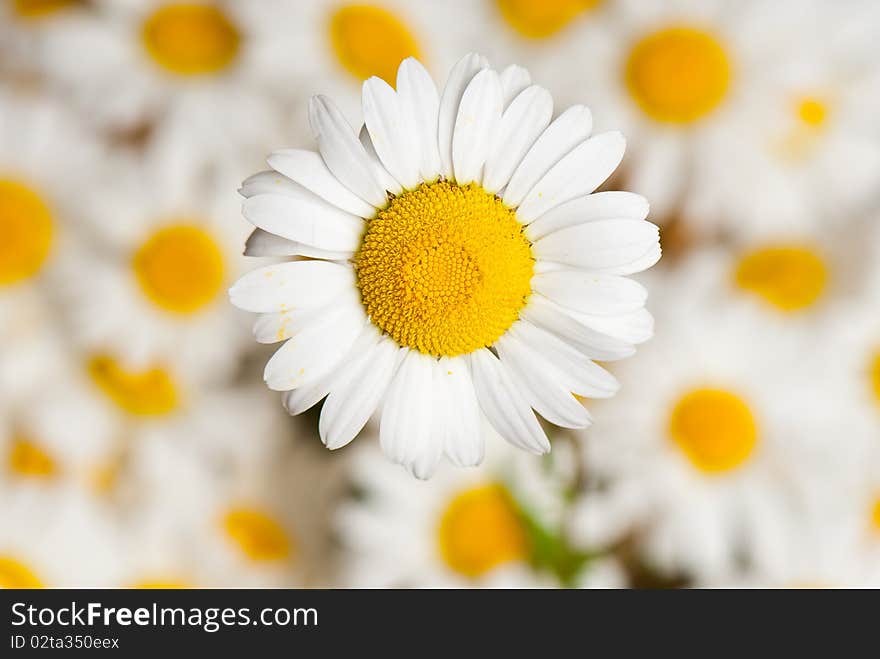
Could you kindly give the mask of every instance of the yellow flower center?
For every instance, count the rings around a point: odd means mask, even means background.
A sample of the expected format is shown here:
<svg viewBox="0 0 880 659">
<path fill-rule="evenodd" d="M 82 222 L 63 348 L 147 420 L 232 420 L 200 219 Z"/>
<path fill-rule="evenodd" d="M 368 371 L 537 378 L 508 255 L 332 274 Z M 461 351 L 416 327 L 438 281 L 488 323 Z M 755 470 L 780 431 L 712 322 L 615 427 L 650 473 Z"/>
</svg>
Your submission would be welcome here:
<svg viewBox="0 0 880 659">
<path fill-rule="evenodd" d="M 364 305 L 373 323 L 402 345 L 435 356 L 464 354 L 494 343 L 517 318 L 529 295 L 534 263 L 530 246 L 512 210 L 477 184 L 461 186 L 445 181 L 421 185 L 392 199 L 389 206 L 370 221 L 361 246 L 355 257 L 358 284 Z"/>
<path fill-rule="evenodd" d="M 8 457 L 8 468 L 14 474 L 25 477 L 47 479 L 53 477 L 57 471 L 56 461 L 35 442 L 25 436 L 16 436 L 12 441 Z"/>
<path fill-rule="evenodd" d="M 552 36 L 568 24 L 580 14 L 597 6 L 601 0 L 497 0 L 502 16 L 508 24 L 523 36 L 538 39 Z"/>
<path fill-rule="evenodd" d="M 40 580 L 28 567 L 18 560 L 10 556 L 0 554 L 0 588 L 7 589 L 43 588 L 43 584 Z"/>
<path fill-rule="evenodd" d="M 216 299 L 222 287 L 224 278 L 224 262 L 221 250 L 214 238 L 199 227 L 183 224 L 165 227 L 156 232 L 136 250 L 132 262 L 132 267 L 144 293 L 157 306 L 169 312 L 184 314 L 197 311 Z"/>
<path fill-rule="evenodd" d="M 438 532 L 439 547 L 442 558 L 451 569 L 468 577 L 478 577 L 505 563 L 528 559 L 530 553 L 528 539 L 515 505 L 505 488 L 495 483 L 466 490 L 456 495 L 449 503 L 441 517 Z"/>
<path fill-rule="evenodd" d="M 775 307 L 783 311 L 798 311 L 810 307 L 819 299 L 825 289 L 828 277 L 828 271 L 822 258 L 810 247 L 782 245 L 762 248 L 747 254 L 739 261 L 735 273 L 736 284 L 742 289 L 756 294 Z"/>
<path fill-rule="evenodd" d="M 156 579 L 156 580 L 149 579 L 133 585 L 133 588 L 138 589 L 187 589 L 191 587 L 182 582 L 173 580 Z"/>
<path fill-rule="evenodd" d="M 13 11 L 21 18 L 28 19 L 39 19 L 50 15 L 58 11 L 79 3 L 79 0 L 12 0 Z"/>
<path fill-rule="evenodd" d="M 53 226 L 50 210 L 41 198 L 31 188 L 12 180 L 0 179 L 0 285 L 6 285 L 18 282 L 37 273 L 48 255 L 52 240 Z"/>
<path fill-rule="evenodd" d="M 239 52 L 241 36 L 235 24 L 218 7 L 192 3 L 178 3 L 161 6 L 147 18 L 142 27 L 142 40 L 147 52 L 157 64 L 167 71 L 179 75 L 195 75 L 215 73 L 225 69 L 231 65 Z"/>
<path fill-rule="evenodd" d="M 166 414 L 174 410 L 178 404 L 178 396 L 177 389 L 171 376 L 166 370 L 156 367 L 137 372 L 128 371 L 113 358 L 107 355 L 96 355 L 88 362 L 88 372 L 96 384 L 118 407 L 131 414 L 141 416 L 156 416 Z"/>
<path fill-rule="evenodd" d="M 828 111 L 826 104 L 818 98 L 811 97 L 807 97 L 802 99 L 797 103 L 796 112 L 798 119 L 805 125 L 811 128 L 820 128 L 826 122 Z"/>
<path fill-rule="evenodd" d="M 880 404 L 880 352 L 877 352 L 873 358 L 870 369 L 870 379 L 873 393 L 878 404 Z"/>
<path fill-rule="evenodd" d="M 741 465 L 749 458 L 757 442 L 757 430 L 755 421 L 749 408 L 743 400 L 728 391 L 713 389 L 698 389 L 688 393 L 679 400 L 673 409 L 670 419 L 669 431 L 672 439 L 684 453 L 694 466 L 706 473 L 718 473 L 728 471 Z"/>
<path fill-rule="evenodd" d="M 664 28 L 641 39 L 630 52 L 625 68 L 625 78 L 628 89 L 636 103 L 648 116 L 657 121 L 681 124 L 691 123 L 707 115 L 719 105 L 728 90 L 731 76 L 731 68 L 727 53 L 718 39 L 706 31 L 684 26 Z"/>
<path fill-rule="evenodd" d="M 250 559 L 257 562 L 285 560 L 291 554 L 292 542 L 282 525 L 264 512 L 253 508 L 240 507 L 229 510 L 223 518 L 223 526 L 227 535 L 242 552 Z"/>
<path fill-rule="evenodd" d="M 357 78 L 363 80 L 375 75 L 380 77 L 393 86 L 396 80 L 397 68 L 402 60 L 411 56 L 421 59 L 417 42 L 405 24 L 387 10 L 372 5 L 347 5 L 336 10 L 330 20 L 330 40 L 335 54 L 342 66 Z"/>
</svg>

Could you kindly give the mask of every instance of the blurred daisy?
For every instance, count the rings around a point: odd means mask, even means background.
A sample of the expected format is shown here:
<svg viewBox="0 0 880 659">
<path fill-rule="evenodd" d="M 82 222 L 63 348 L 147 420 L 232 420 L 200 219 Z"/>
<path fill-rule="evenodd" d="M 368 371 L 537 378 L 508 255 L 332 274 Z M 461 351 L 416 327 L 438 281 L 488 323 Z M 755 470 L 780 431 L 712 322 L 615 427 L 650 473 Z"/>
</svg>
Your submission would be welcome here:
<svg viewBox="0 0 880 659">
<path fill-rule="evenodd" d="M 29 395 L 53 373 L 63 351 L 56 309 L 48 295 L 52 285 L 46 280 L 71 237 L 69 229 L 81 217 L 83 209 L 81 190 L 89 184 L 90 171 L 94 168 L 96 147 L 85 140 L 81 130 L 62 108 L 50 101 L 0 90 L 0 251 L 0 407 L 11 404 L 18 398 Z"/>
<path fill-rule="evenodd" d="M 167 0 L 103 0 L 88 13 L 50 36 L 45 45 L 47 73 L 77 108 L 98 125 L 124 137 L 148 134 L 162 166 L 188 174 L 197 165 L 210 170 L 217 164 L 264 152 L 281 124 L 276 103 L 290 84 L 294 60 L 286 55 L 289 23 L 276 0 L 174 2 Z"/>
<path fill-rule="evenodd" d="M 82 0 L 9 0 L 0 4 L 0 70 L 14 78 L 40 71 L 41 44 L 47 33 L 65 29 L 68 19 L 82 11 L 85 4 Z"/>
<path fill-rule="evenodd" d="M 143 587 L 181 587 L 202 586 L 225 587 L 297 585 L 298 553 L 296 535 L 288 517 L 289 511 L 279 510 L 265 490 L 265 476 L 256 470 L 223 471 L 190 446 L 180 444 L 179 437 L 163 435 L 146 438 L 136 447 L 131 476 L 139 494 L 130 532 L 132 558 L 129 568 L 128 584 Z"/>
<path fill-rule="evenodd" d="M 96 196 L 89 208 L 89 218 L 101 250 L 97 256 L 84 249 L 67 257 L 64 265 L 69 276 L 58 288 L 65 291 L 77 339 L 103 366 L 92 369 L 103 374 L 100 379 L 135 382 L 162 365 L 169 364 L 190 383 L 209 382 L 215 385 L 229 379 L 247 342 L 244 324 L 226 302 L 224 290 L 239 271 L 241 262 L 240 247 L 244 236 L 234 200 L 210 185 L 191 188 L 179 194 L 161 185 L 150 185 L 160 176 L 148 168 L 138 168 L 125 160 L 114 161 L 117 185 Z"/>
<path fill-rule="evenodd" d="M 3 487 L 3 503 L 0 507 L 0 588 L 80 587 L 109 587 L 115 585 L 121 573 L 124 557 L 116 528 L 110 516 L 93 499 L 74 489 L 63 489 L 51 491 Z"/>
<path fill-rule="evenodd" d="M 520 453 L 508 454 L 495 453 L 479 469 L 461 470 L 444 465 L 429 486 L 392 467 L 373 446 L 355 453 L 352 474 L 359 496 L 337 512 L 336 526 L 346 551 L 346 566 L 342 583 L 359 587 L 539 587 L 554 585 L 555 577 L 541 561 L 550 558 L 558 544 L 558 531 L 567 481 L 564 466 L 574 461 L 556 460 L 549 462 Z"/>
<path fill-rule="evenodd" d="M 328 97 L 313 97 L 309 114 L 320 152 L 287 149 L 269 157 L 270 170 L 245 180 L 243 213 L 257 228 L 247 243 L 249 255 L 294 255 L 292 262 L 261 268 L 241 278 L 229 292 L 235 306 L 261 314 L 254 328 L 259 342 L 286 341 L 267 364 L 264 378 L 271 389 L 284 391 L 287 410 L 297 414 L 326 397 L 318 430 L 326 446 L 337 449 L 351 441 L 382 402 L 380 437 L 385 454 L 420 477 L 429 477 L 443 454 L 458 465 L 477 465 L 483 456 L 482 415 L 509 442 L 535 454 L 551 448 L 532 408 L 557 426 L 584 427 L 590 416 L 573 394 L 597 399 L 614 395 L 618 383 L 592 359 L 613 360 L 628 356 L 651 334 L 651 316 L 643 309 L 647 292 L 625 276 L 651 267 L 660 257 L 657 227 L 644 220 L 649 208 L 644 198 L 625 192 L 591 193 L 618 167 L 625 144 L 620 133 L 591 134 L 590 110 L 574 105 L 552 122 L 551 96 L 516 66 L 497 74 L 480 55 L 467 55 L 453 68 L 442 96 L 418 61 L 407 58 L 399 69 L 396 92 L 382 78 L 371 78 L 362 86 L 366 124 L 359 136 Z"/>
<path fill-rule="evenodd" d="M 664 312 L 657 322 L 664 330 L 635 366 L 616 369 L 627 393 L 596 408 L 596 422 L 585 446 L 588 473 L 595 479 L 590 492 L 584 496 L 573 530 L 582 546 L 594 547 L 634 536 L 648 564 L 668 576 L 685 575 L 703 582 L 732 574 L 743 563 L 753 570 L 776 562 L 785 524 L 796 502 L 795 481 L 816 455 L 826 452 L 833 429 L 821 397 L 803 387 L 812 377 L 805 355 L 810 354 L 808 334 L 769 332 L 754 310 L 725 298 L 718 300 L 701 294 L 691 286 L 702 279 L 700 271 L 692 266 L 681 271 L 664 286 L 657 286 Z"/>
</svg>

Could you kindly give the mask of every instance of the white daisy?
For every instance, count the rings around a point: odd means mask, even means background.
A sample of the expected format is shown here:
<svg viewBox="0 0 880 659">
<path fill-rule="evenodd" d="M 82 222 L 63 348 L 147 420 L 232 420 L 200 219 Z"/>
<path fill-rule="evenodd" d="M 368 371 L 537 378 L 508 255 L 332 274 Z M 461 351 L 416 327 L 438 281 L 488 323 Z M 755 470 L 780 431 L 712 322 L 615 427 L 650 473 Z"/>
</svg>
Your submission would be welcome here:
<svg viewBox="0 0 880 659">
<path fill-rule="evenodd" d="M 4 489 L 0 513 L 0 588 L 79 587 L 108 587 L 116 584 L 122 571 L 124 557 L 116 528 L 110 516 L 94 499 L 75 489 L 37 490 L 26 488 Z"/>
<path fill-rule="evenodd" d="M 143 438 L 131 456 L 132 469 L 128 475 L 137 491 L 127 534 L 131 547 L 127 584 L 146 587 L 197 586 L 229 587 L 297 585 L 300 573 L 298 540 L 290 508 L 280 510 L 269 488 L 269 462 L 262 463 L 259 469 L 224 469 L 222 464 L 208 459 L 191 444 L 181 444 L 181 436 L 167 434 Z M 258 442 L 262 436 L 250 436 Z"/>
<path fill-rule="evenodd" d="M 81 129 L 57 103 L 0 90 L 0 252 L 0 408 L 30 394 L 53 374 L 63 351 L 58 313 L 51 297 L 53 286 L 48 277 L 72 239 L 70 228 L 81 218 L 83 209 L 81 190 L 89 184 L 89 173 L 95 165 L 96 148 L 85 140 Z"/>
<path fill-rule="evenodd" d="M 83 10 L 84 3 L 80 0 L 10 0 L 0 4 L 0 71 L 13 78 L 25 76 L 40 71 L 41 43 L 48 32 L 66 29 L 69 20 Z"/>
<path fill-rule="evenodd" d="M 258 227 L 247 243 L 249 255 L 294 255 L 292 262 L 264 267 L 241 278 L 229 292 L 235 306 L 261 314 L 254 328 L 259 342 L 286 341 L 265 367 L 268 387 L 285 392 L 287 410 L 297 414 L 326 397 L 318 430 L 326 446 L 337 449 L 351 441 L 381 402 L 380 440 L 386 454 L 421 478 L 430 476 L 443 453 L 457 465 L 477 465 L 483 456 L 482 415 L 508 442 L 536 454 L 549 451 L 549 443 L 531 408 L 558 426 L 584 427 L 590 415 L 572 394 L 598 399 L 615 394 L 617 382 L 592 359 L 613 360 L 627 356 L 651 334 L 651 318 L 644 308 L 646 289 L 624 276 L 650 267 L 660 256 L 657 226 L 645 221 L 649 206 L 643 198 L 623 191 L 592 194 L 621 162 L 625 143 L 619 132 L 591 135 L 591 114 L 583 105 L 567 109 L 553 123 L 550 93 L 525 79 L 521 68 L 497 74 L 480 55 L 466 55 L 453 69 L 442 95 L 417 60 L 405 59 L 398 72 L 397 91 L 377 77 L 363 85 L 365 125 L 359 136 L 328 97 L 313 97 L 309 113 L 319 152 L 291 149 L 275 152 L 268 160 L 273 169 L 245 180 L 243 214 Z"/>
<path fill-rule="evenodd" d="M 559 536 L 567 482 L 566 467 L 574 463 L 561 455 L 543 459 L 517 452 L 513 454 L 490 450 L 488 459 L 478 469 L 460 470 L 444 464 L 428 486 L 394 467 L 372 446 L 364 446 L 355 454 L 351 472 L 358 497 L 339 508 L 334 522 L 345 552 L 341 585 L 357 587 L 542 587 L 560 584 L 552 569 L 567 570 L 569 579 L 581 564 L 578 557 L 566 553 Z"/>
<path fill-rule="evenodd" d="M 562 99 L 582 88 L 606 126 L 622 129 L 636 146 L 626 172 L 629 186 L 650 198 L 655 216 L 681 215 L 693 228 L 723 230 L 739 236 L 763 235 L 777 227 L 803 228 L 823 216 L 821 211 L 863 201 L 880 171 L 877 148 L 872 140 L 877 93 L 863 91 L 876 76 L 871 35 L 860 36 L 860 54 L 871 52 L 860 61 L 842 58 L 837 38 L 850 44 L 851 26 L 866 22 L 836 4 L 820 12 L 817 2 L 725 2 L 721 0 L 621 0 L 600 17 L 600 25 L 590 24 L 555 43 L 557 58 L 540 58 L 536 65 L 552 81 L 560 52 L 583 63 L 566 69 L 558 84 Z M 842 169 L 840 161 L 855 164 Z"/>
<path fill-rule="evenodd" d="M 46 74 L 71 103 L 99 127 L 122 137 L 145 133 L 149 136 L 148 153 L 164 167 L 190 174 L 196 166 L 210 170 L 219 162 L 240 161 L 251 153 L 254 162 L 275 138 L 281 124 L 279 100 L 283 100 L 297 62 L 286 56 L 290 23 L 277 0 L 174 2 L 170 0 L 107 0 L 94 3 L 89 12 L 49 35 L 44 44 Z"/>
<path fill-rule="evenodd" d="M 230 379 L 248 343 L 243 316 L 228 306 L 223 290 L 241 272 L 243 231 L 233 196 L 223 194 L 217 185 L 194 186 L 179 193 L 158 183 L 162 174 L 120 158 L 112 162 L 117 185 L 94 196 L 87 215 L 96 236 L 97 255 L 84 249 L 65 258 L 65 280 L 58 284 L 72 316 L 75 339 L 89 353 L 107 355 L 122 361 L 117 367 L 130 372 L 144 372 L 153 367 L 169 364 L 191 384 L 208 382 L 215 386 Z"/>
<path fill-rule="evenodd" d="M 821 396 L 806 386 L 822 373 L 810 370 L 810 335 L 806 332 L 785 334 L 769 331 L 766 320 L 752 306 L 702 294 L 699 284 L 704 274 L 696 261 L 656 288 L 663 312 L 656 321 L 664 329 L 637 362 L 615 369 L 627 393 L 595 407 L 595 422 L 585 442 L 586 470 L 594 478 L 572 529 L 580 545 L 588 549 L 633 537 L 649 565 L 668 577 L 685 576 L 703 583 L 729 576 L 744 565 L 756 570 L 776 563 L 782 547 L 785 523 L 798 505 L 797 484 L 801 473 L 826 455 L 835 426 L 833 414 Z"/>
</svg>

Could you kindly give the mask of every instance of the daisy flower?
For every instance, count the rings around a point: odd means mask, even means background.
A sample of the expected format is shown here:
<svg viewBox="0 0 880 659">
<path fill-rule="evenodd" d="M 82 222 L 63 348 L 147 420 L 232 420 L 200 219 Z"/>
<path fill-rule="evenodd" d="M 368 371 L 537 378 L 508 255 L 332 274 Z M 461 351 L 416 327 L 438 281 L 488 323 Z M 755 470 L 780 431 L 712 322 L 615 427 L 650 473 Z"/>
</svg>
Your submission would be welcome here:
<svg viewBox="0 0 880 659">
<path fill-rule="evenodd" d="M 463 470 L 444 465 L 429 485 L 393 467 L 373 446 L 365 446 L 355 454 L 351 469 L 358 497 L 340 507 L 334 523 L 346 554 L 341 583 L 356 587 L 543 587 L 559 584 L 549 565 L 554 560 L 572 559 L 572 566 L 579 567 L 578 557 L 565 555 L 558 541 L 558 531 L 564 509 L 564 494 L 569 482 L 565 467 L 574 462 L 561 459 L 545 461 L 519 452 L 514 454 L 493 451 L 478 469 Z"/>
<path fill-rule="evenodd" d="M 556 44 L 557 50 L 585 64 L 567 71 L 559 81 L 563 96 L 577 89 L 592 90 L 587 98 L 607 126 L 623 130 L 636 146 L 625 173 L 630 187 L 650 198 L 655 217 L 679 216 L 698 230 L 723 231 L 739 237 L 767 236 L 767 230 L 813 228 L 829 209 L 851 208 L 875 188 L 880 151 L 872 139 L 877 93 L 864 91 L 876 87 L 870 30 L 854 41 L 852 27 L 877 21 L 867 14 L 843 10 L 837 5 L 821 11 L 815 2 L 739 2 L 680 0 L 621 0 L 601 16 L 601 25 L 589 25 Z M 538 59 L 539 71 L 552 81 L 557 58 Z M 845 169 L 835 165 L 841 160 L 855 164 Z M 830 8 L 835 14 L 833 21 L 823 20 Z M 780 48 L 779 34 L 791 35 Z M 855 46 L 843 53 L 842 43 Z"/>
<path fill-rule="evenodd" d="M 290 413 L 299 413 L 325 398 L 319 428 L 323 443 L 334 449 L 350 442 L 381 403 L 380 441 L 387 456 L 423 479 L 431 475 L 443 454 L 457 465 L 478 465 L 484 452 L 482 417 L 507 441 L 534 454 L 546 453 L 551 446 L 532 409 L 557 426 L 584 427 L 590 416 L 573 394 L 594 398 L 609 397 L 618 389 L 614 378 L 592 360 L 620 360 L 651 335 L 651 316 L 645 311 L 646 289 L 625 276 L 649 268 L 661 256 L 657 227 L 645 220 L 649 208 L 644 198 L 625 192 L 594 192 L 619 164 L 624 152 L 624 137 L 614 132 L 591 136 L 592 118 L 585 106 L 570 107 L 551 122 L 554 106 L 547 90 L 531 84 L 519 67 L 494 72 L 483 57 L 471 54 L 458 61 L 441 95 L 417 60 L 405 59 L 398 72 L 396 91 L 377 76 L 363 83 L 365 126 L 358 135 L 330 99 L 319 95 L 310 102 L 310 120 L 319 152 L 289 149 L 270 155 L 271 171 L 257 174 L 243 183 L 243 215 L 258 227 L 248 240 L 248 254 L 293 256 L 289 262 L 263 267 L 241 278 L 229 291 L 233 305 L 260 314 L 254 329 L 259 342 L 286 341 L 265 366 L 265 380 L 271 389 L 286 392 L 284 402 Z"/>
<path fill-rule="evenodd" d="M 58 258 L 71 243 L 71 226 L 81 219 L 83 209 L 81 190 L 89 184 L 89 172 L 93 169 L 97 155 L 95 147 L 84 140 L 81 128 L 58 104 L 0 89 L 0 251 L 0 401 L 0 407 L 13 404 L 16 399 L 30 395 L 54 373 L 64 349 L 56 308 L 50 295 L 53 289 L 50 275 L 57 269 Z"/>
<path fill-rule="evenodd" d="M 48 491 L 29 488 L 4 488 L 2 504 L 0 508 L 0 588 L 82 587 L 109 587 L 115 585 L 121 573 L 123 553 L 116 526 L 107 511 L 92 498 L 75 489 L 69 488 Z"/>
<path fill-rule="evenodd" d="M 170 0 L 101 0 L 62 29 L 51 33 L 43 45 L 46 77 L 97 126 L 118 137 L 149 135 L 149 149 L 161 165 L 189 173 L 196 166 L 206 169 L 253 154 L 255 163 L 282 125 L 277 102 L 284 98 L 294 60 L 287 55 L 289 21 L 276 0 L 174 2 Z"/>
<path fill-rule="evenodd" d="M 240 271 L 243 233 L 234 196 L 222 194 L 220 186 L 205 184 L 179 191 L 161 184 L 163 175 L 149 167 L 140 167 L 123 158 L 112 161 L 118 184 L 93 198 L 88 211 L 89 228 L 93 229 L 97 255 L 86 249 L 67 255 L 64 264 L 66 279 L 59 283 L 73 322 L 74 336 L 80 346 L 94 356 L 113 357 L 113 364 L 107 363 L 107 376 L 132 377 L 173 362 L 175 371 L 189 383 L 223 383 L 233 374 L 246 344 L 246 324 L 226 303 L 224 290 Z"/>
<path fill-rule="evenodd" d="M 697 284 L 704 274 L 698 261 L 674 274 L 664 285 L 653 282 L 664 312 L 657 320 L 664 330 L 637 361 L 614 369 L 626 389 L 623 395 L 596 406 L 596 423 L 589 431 L 584 446 L 587 472 L 593 479 L 571 529 L 580 547 L 591 548 L 634 538 L 647 565 L 669 576 L 685 576 L 703 583 L 729 576 L 744 564 L 755 570 L 776 563 L 786 522 L 798 505 L 797 484 L 801 474 L 828 452 L 835 425 L 822 396 L 805 385 L 818 376 L 810 369 L 810 334 L 767 332 L 767 323 L 753 307 L 725 298 L 706 297 Z"/>
<path fill-rule="evenodd" d="M 40 45 L 49 32 L 65 29 L 68 20 L 82 10 L 85 3 L 80 0 L 11 0 L 0 4 L 0 70 L 13 77 L 39 72 L 42 52 Z"/>
</svg>

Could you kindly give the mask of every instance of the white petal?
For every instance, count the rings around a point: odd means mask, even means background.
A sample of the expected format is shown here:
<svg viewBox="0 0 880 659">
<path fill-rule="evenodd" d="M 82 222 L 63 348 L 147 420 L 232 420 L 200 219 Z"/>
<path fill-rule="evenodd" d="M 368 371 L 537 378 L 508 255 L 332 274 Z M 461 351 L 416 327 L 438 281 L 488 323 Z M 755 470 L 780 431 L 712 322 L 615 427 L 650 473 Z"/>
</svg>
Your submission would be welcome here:
<svg viewBox="0 0 880 659">
<path fill-rule="evenodd" d="M 583 324 L 570 315 L 566 310 L 539 294 L 535 294 L 530 297 L 527 305 L 520 313 L 521 318 L 552 333 L 568 343 L 590 358 L 602 361 L 614 361 L 631 356 L 636 351 L 632 344 L 618 338 L 609 336 Z"/>
<path fill-rule="evenodd" d="M 377 208 L 383 208 L 387 202 L 387 196 L 374 175 L 369 158 L 352 127 L 332 101 L 324 96 L 312 97 L 309 107 L 309 120 L 318 145 L 321 156 L 330 171 L 349 190 L 369 204 Z"/>
<path fill-rule="evenodd" d="M 569 227 L 550 234 L 534 243 L 533 252 L 537 258 L 596 271 L 602 271 L 609 268 L 618 268 L 632 263 L 644 255 L 659 243 L 659 230 L 657 226 L 644 220 L 618 220 L 598 220 Z"/>
<path fill-rule="evenodd" d="M 267 160 L 268 164 L 279 173 L 301 185 L 326 201 L 347 212 L 365 218 L 372 218 L 375 214 L 375 208 L 353 193 L 336 178 L 327 166 L 319 153 L 313 151 L 298 149 L 285 149 L 273 152 Z M 274 190 L 268 189 L 264 192 L 271 192 Z"/>
<path fill-rule="evenodd" d="M 525 231 L 526 236 L 533 242 L 554 231 L 579 224 L 604 219 L 621 219 L 644 220 L 649 213 L 649 204 L 644 197 L 630 192 L 618 191 L 603 191 L 576 198 L 564 203 L 545 213 L 539 218 L 528 225 Z"/>
<path fill-rule="evenodd" d="M 532 278 L 532 288 L 562 306 L 579 312 L 598 315 L 610 315 L 626 313 L 635 311 L 644 305 L 647 298 L 647 290 L 638 282 L 619 276 L 592 273 L 564 268 L 556 271 L 537 274 Z"/>
<path fill-rule="evenodd" d="M 384 189 L 396 195 L 401 193 L 402 189 L 399 183 L 385 168 L 381 162 L 376 152 L 366 125 L 363 125 L 359 134 L 359 139 L 370 160 L 370 166 L 376 179 Z"/>
<path fill-rule="evenodd" d="M 346 381 L 339 386 L 334 386 L 322 408 L 319 424 L 319 433 L 323 443 L 331 450 L 347 445 L 362 429 L 377 408 L 389 385 L 396 366 L 400 348 L 391 340 L 385 336 L 365 354 L 365 358 L 355 367 L 351 368 Z"/>
<path fill-rule="evenodd" d="M 656 264 L 662 256 L 662 250 L 658 240 L 642 256 L 628 263 L 619 266 L 606 268 L 602 271 L 608 274 L 625 275 L 629 275 L 644 271 Z"/>
<path fill-rule="evenodd" d="M 584 141 L 589 136 L 592 129 L 592 116 L 589 109 L 584 106 L 577 105 L 569 108 L 553 121 L 534 143 L 515 171 L 505 191 L 503 201 L 508 206 L 517 207 L 529 192 L 548 171 L 577 145 Z"/>
<path fill-rule="evenodd" d="M 550 444 L 523 393 L 514 382 L 505 365 L 487 349 L 483 348 L 469 354 L 474 387 L 480 407 L 494 429 L 508 442 L 534 454 L 541 454 L 549 452 Z"/>
<path fill-rule="evenodd" d="M 352 256 L 353 252 L 349 251 L 335 251 L 325 250 L 286 239 L 256 227 L 246 241 L 244 255 L 258 257 L 297 256 L 316 258 L 327 260 L 346 260 Z"/>
<path fill-rule="evenodd" d="M 452 148 L 455 125 L 459 110 L 460 103 L 465 90 L 473 78 L 479 71 L 488 67 L 488 62 L 485 57 L 473 53 L 466 55 L 457 62 L 451 71 L 441 97 L 438 118 L 438 148 L 442 167 L 441 172 L 448 180 L 453 178 L 453 165 Z"/>
<path fill-rule="evenodd" d="M 370 134 L 372 144 L 385 169 L 406 189 L 414 189 L 420 181 L 419 170 L 420 160 L 419 143 L 412 115 L 404 112 L 396 92 L 385 80 L 374 76 L 364 82 L 362 88 L 362 101 L 365 124 Z"/>
<path fill-rule="evenodd" d="M 353 343 L 346 356 L 342 359 L 338 368 L 332 369 L 322 376 L 304 385 L 285 393 L 283 397 L 283 405 L 290 415 L 299 414 L 310 408 L 326 397 L 329 393 L 347 382 L 351 375 L 353 369 L 358 369 L 369 354 L 371 349 L 378 343 L 381 337 L 380 333 L 376 327 L 370 323 L 365 323 L 358 337 Z"/>
<path fill-rule="evenodd" d="M 599 315 L 587 313 L 580 313 L 566 309 L 565 311 L 581 323 L 611 337 L 634 344 L 642 344 L 653 336 L 654 321 L 652 316 L 645 308 L 640 308 L 635 311 L 613 315 Z"/>
<path fill-rule="evenodd" d="M 331 251 L 353 252 L 358 248 L 365 226 L 362 219 L 333 206 L 304 189 L 298 197 L 285 195 L 263 194 L 248 198 L 242 203 L 242 213 L 246 219 L 259 228 L 287 239 Z"/>
<path fill-rule="evenodd" d="M 441 164 L 438 143 L 438 135 L 439 97 L 436 86 L 430 75 L 421 63 L 410 57 L 402 61 L 398 71 L 396 88 L 403 112 L 409 115 L 417 133 L 417 141 L 421 157 L 419 167 L 422 178 L 427 181 L 434 181 L 441 173 Z"/>
<path fill-rule="evenodd" d="M 329 305 L 323 306 L 302 307 L 289 311 L 263 313 L 258 316 L 253 327 L 253 333 L 257 342 L 266 344 L 277 343 L 285 340 L 296 334 L 309 324 L 328 312 L 330 307 L 338 307 L 346 304 L 351 305 L 360 303 L 360 297 L 357 290 L 347 288 L 333 297 Z"/>
<path fill-rule="evenodd" d="M 433 422 L 434 429 L 448 459 L 457 466 L 475 466 L 482 462 L 484 455 L 484 440 L 480 427 L 480 413 L 467 362 L 463 357 L 444 357 L 435 363 Z"/>
<path fill-rule="evenodd" d="M 329 372 L 338 365 L 358 336 L 364 324 L 367 320 L 362 308 L 358 305 L 347 305 L 331 309 L 328 313 L 307 325 L 295 336 L 283 344 L 268 361 L 264 371 L 264 379 L 271 390 L 286 391 L 312 382 Z"/>
<path fill-rule="evenodd" d="M 500 74 L 500 80 L 502 88 L 503 104 L 505 108 L 524 90 L 531 84 L 531 77 L 527 69 L 516 64 L 507 66 Z"/>
<path fill-rule="evenodd" d="M 520 93 L 503 113 L 493 148 L 486 162 L 482 186 L 489 192 L 497 192 L 507 185 L 513 173 L 537 138 L 546 128 L 552 116 L 553 102 L 550 93 L 544 88 L 532 85 Z"/>
<path fill-rule="evenodd" d="M 384 452 L 393 462 L 404 465 L 418 478 L 428 478 L 433 472 L 442 453 L 443 446 L 436 442 L 432 430 L 432 409 L 433 395 L 432 384 L 434 359 L 416 351 L 407 351 L 387 391 L 380 422 L 380 443 Z"/>
<path fill-rule="evenodd" d="M 621 162 L 625 149 L 625 140 L 621 132 L 611 131 L 590 138 L 581 143 L 554 165 L 528 193 L 517 210 L 517 217 L 523 224 L 527 224 L 560 204 L 593 191 L 609 177 Z"/>
<path fill-rule="evenodd" d="M 349 266 L 325 261 L 294 261 L 262 267 L 242 276 L 229 290 L 230 300 L 233 305 L 246 311 L 259 312 L 280 312 L 302 308 L 312 308 L 326 305 L 348 290 L 355 290 L 356 283 L 353 269 Z"/>
<path fill-rule="evenodd" d="M 495 345 L 502 363 L 506 365 L 519 387 L 525 393 L 531 407 L 549 422 L 565 428 L 583 428 L 590 424 L 590 415 L 584 407 L 563 384 L 565 379 L 550 363 L 543 359 L 511 333 L 507 333 L 498 340 Z"/>
<path fill-rule="evenodd" d="M 500 82 L 496 71 L 489 69 L 484 69 L 475 75 L 462 96 L 461 102 L 456 120 L 452 145 L 453 169 L 456 182 L 463 185 L 475 181 L 481 181 L 483 166 L 488 156 L 500 123 L 502 108 L 502 100 Z"/>
<path fill-rule="evenodd" d="M 550 333 L 537 327 L 526 321 L 516 321 L 507 333 L 518 339 L 532 351 L 534 358 L 545 361 L 555 369 L 554 375 L 566 390 L 590 398 L 603 398 L 612 396 L 619 390 L 619 384 L 611 374 L 574 348 Z"/>
<path fill-rule="evenodd" d="M 246 198 L 254 196 L 258 194 L 284 194 L 292 191 L 296 194 L 300 186 L 285 176 L 273 170 L 265 170 L 252 175 L 245 179 L 239 189 L 239 193 Z M 323 161 L 321 162 L 323 168 Z"/>
</svg>

